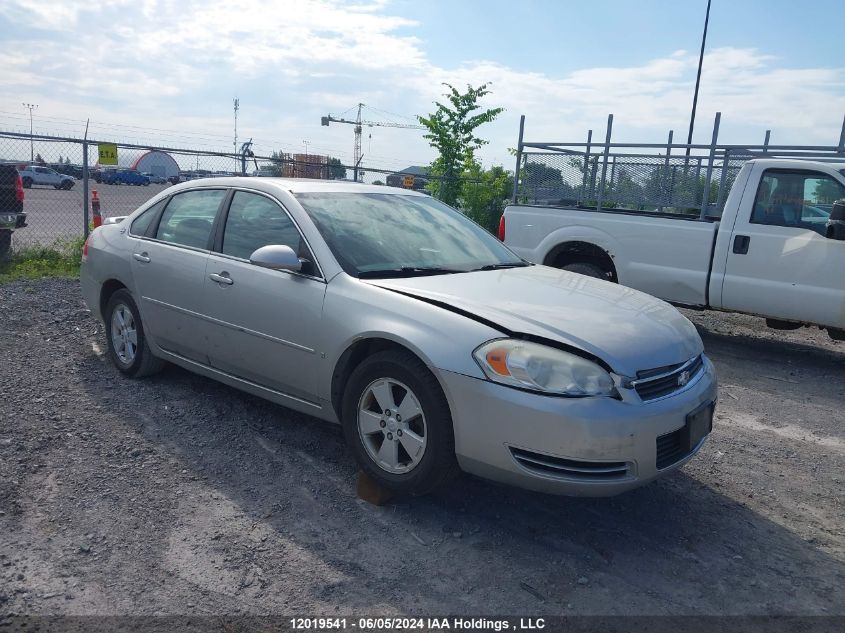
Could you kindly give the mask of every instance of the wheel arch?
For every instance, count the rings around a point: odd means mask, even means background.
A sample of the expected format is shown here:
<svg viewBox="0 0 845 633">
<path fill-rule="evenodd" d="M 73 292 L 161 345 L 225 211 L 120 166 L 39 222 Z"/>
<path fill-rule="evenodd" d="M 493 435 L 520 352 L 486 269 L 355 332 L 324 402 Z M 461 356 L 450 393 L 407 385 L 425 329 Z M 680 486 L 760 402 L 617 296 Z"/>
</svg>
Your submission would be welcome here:
<svg viewBox="0 0 845 633">
<path fill-rule="evenodd" d="M 115 292 L 121 289 L 128 289 L 126 285 L 119 280 L 112 277 L 104 282 L 101 287 L 99 301 L 99 306 L 100 314 L 105 321 L 106 318 L 105 311 L 109 301 Z"/>
<path fill-rule="evenodd" d="M 335 363 L 331 378 L 330 397 L 332 408 L 339 421 L 342 416 L 342 403 L 344 391 L 352 373 L 365 359 L 379 352 L 390 350 L 402 350 L 414 355 L 430 369 L 432 365 L 431 361 L 421 352 L 405 342 L 397 340 L 384 333 L 375 333 L 358 338 L 349 344 Z M 444 394 L 448 394 L 436 372 L 432 372 Z"/>
<path fill-rule="evenodd" d="M 572 263 L 589 263 L 597 266 L 607 275 L 609 280 L 618 283 L 618 272 L 612 255 L 605 248 L 590 241 L 573 239 L 558 244 L 549 250 L 543 260 L 544 265 L 560 268 Z"/>
</svg>

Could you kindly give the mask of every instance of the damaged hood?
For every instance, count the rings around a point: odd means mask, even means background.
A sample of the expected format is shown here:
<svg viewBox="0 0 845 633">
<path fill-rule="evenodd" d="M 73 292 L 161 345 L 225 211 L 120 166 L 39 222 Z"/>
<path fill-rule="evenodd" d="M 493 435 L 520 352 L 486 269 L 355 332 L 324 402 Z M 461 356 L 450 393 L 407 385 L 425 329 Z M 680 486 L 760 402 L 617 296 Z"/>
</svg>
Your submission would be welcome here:
<svg viewBox="0 0 845 633">
<path fill-rule="evenodd" d="M 370 284 L 467 313 L 496 325 L 506 334 L 525 334 L 557 341 L 580 349 L 604 361 L 618 374 L 633 377 L 640 371 L 684 362 L 703 351 L 703 344 L 694 326 L 675 308 L 663 301 L 641 292 L 612 283 L 544 266 L 530 266 L 500 270 L 392 279 L 366 280 Z"/>
</svg>

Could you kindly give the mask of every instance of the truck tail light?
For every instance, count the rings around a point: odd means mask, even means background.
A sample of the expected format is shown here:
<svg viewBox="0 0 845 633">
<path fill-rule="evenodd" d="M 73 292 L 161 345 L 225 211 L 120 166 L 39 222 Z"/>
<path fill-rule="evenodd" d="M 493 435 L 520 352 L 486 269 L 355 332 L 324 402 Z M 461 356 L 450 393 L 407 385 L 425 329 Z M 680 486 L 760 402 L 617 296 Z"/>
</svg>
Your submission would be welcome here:
<svg viewBox="0 0 845 633">
<path fill-rule="evenodd" d="M 16 197 L 16 201 L 20 203 L 24 203 L 24 190 L 21 176 L 19 173 L 16 177 L 15 187 Z"/>
<path fill-rule="evenodd" d="M 498 239 L 503 242 L 505 241 L 505 218 L 504 213 L 500 219 L 498 230 Z"/>
<path fill-rule="evenodd" d="M 89 235 L 85 240 L 83 244 L 82 251 L 82 255 L 81 259 L 83 263 L 87 261 L 88 251 L 88 242 L 90 238 L 90 233 Z"/>
</svg>

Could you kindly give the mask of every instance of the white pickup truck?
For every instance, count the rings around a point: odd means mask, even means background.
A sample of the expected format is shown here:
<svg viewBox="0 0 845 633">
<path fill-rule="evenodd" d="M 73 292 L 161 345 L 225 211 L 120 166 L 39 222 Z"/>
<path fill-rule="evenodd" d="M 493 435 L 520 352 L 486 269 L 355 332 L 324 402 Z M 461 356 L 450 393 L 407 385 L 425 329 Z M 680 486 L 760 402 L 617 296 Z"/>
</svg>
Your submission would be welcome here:
<svg viewBox="0 0 845 633">
<path fill-rule="evenodd" d="M 511 204 L 505 209 L 499 235 L 513 251 L 530 261 L 606 279 L 652 294 L 675 304 L 747 313 L 765 317 L 770 328 L 793 329 L 810 323 L 827 329 L 832 338 L 845 341 L 845 245 L 841 232 L 827 230 L 834 201 L 845 197 L 845 164 L 793 159 L 754 159 L 743 165 L 730 191 L 721 218 L 699 219 L 660 213 Z"/>
</svg>

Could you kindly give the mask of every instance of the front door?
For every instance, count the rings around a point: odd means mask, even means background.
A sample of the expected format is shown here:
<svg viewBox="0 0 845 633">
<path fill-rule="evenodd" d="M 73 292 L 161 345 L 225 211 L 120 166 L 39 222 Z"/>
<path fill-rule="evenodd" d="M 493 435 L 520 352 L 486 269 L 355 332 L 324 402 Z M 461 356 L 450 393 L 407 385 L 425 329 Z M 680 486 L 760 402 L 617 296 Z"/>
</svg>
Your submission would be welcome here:
<svg viewBox="0 0 845 633">
<path fill-rule="evenodd" d="M 132 269 L 140 299 L 139 306 L 144 324 L 156 344 L 166 350 L 207 365 L 207 323 L 204 319 L 204 286 L 206 282 L 206 267 L 214 219 L 227 191 L 223 189 L 200 189 L 177 194 L 172 197 L 163 211 L 152 238 L 133 239 Z"/>
<path fill-rule="evenodd" d="M 301 273 L 265 269 L 249 263 L 251 253 L 265 245 L 288 245 L 303 258 L 314 261 L 298 229 L 285 210 L 272 198 L 257 193 L 236 191 L 230 204 L 219 251 L 210 253 L 207 268 L 206 303 L 210 324 L 209 356 L 212 366 L 255 383 L 310 402 L 316 401 L 317 346 L 326 286 L 315 266 L 309 263 Z"/>
<path fill-rule="evenodd" d="M 842 280 L 842 272 L 845 268 L 845 242 L 828 239 L 824 234 L 833 201 L 845 197 L 845 187 L 834 176 L 810 170 L 790 169 L 768 169 L 762 172 L 758 189 L 754 198 L 740 208 L 728 248 L 721 308 L 759 314 L 778 319 L 845 327 L 845 285 Z"/>
</svg>

